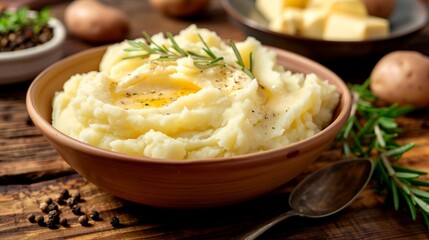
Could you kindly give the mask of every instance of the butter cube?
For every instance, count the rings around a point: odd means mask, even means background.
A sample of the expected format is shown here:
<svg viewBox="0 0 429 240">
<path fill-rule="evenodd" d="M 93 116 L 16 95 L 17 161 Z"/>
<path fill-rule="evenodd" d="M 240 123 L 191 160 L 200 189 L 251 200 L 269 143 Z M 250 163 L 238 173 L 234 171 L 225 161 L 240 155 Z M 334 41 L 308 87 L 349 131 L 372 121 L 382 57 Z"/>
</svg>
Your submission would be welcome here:
<svg viewBox="0 0 429 240">
<path fill-rule="evenodd" d="M 302 8 L 306 7 L 307 3 L 307 0 L 256 0 L 256 6 L 259 11 L 269 20 L 274 20 L 274 19 L 279 17 L 285 9 L 290 8 Z"/>
<path fill-rule="evenodd" d="M 307 7 L 308 8 L 324 9 L 330 13 L 340 13 L 353 15 L 360 16 L 368 16 L 367 10 L 365 5 L 362 0 L 309 0 Z"/>
<path fill-rule="evenodd" d="M 324 39 L 329 40 L 353 41 L 357 41 L 374 38 L 383 37 L 387 36 L 389 33 L 389 23 L 386 19 L 375 17 L 359 17 L 342 14 L 331 14 L 328 18 L 326 23 L 325 30 L 323 37 Z"/>
<path fill-rule="evenodd" d="M 302 21 L 302 17 L 303 13 L 302 9 L 296 8 L 288 8 L 283 11 L 283 13 L 279 15 L 271 21 L 268 28 L 274 31 L 286 33 L 291 34 L 297 34 L 300 29 L 301 29 Z"/>
<path fill-rule="evenodd" d="M 301 27 L 299 33 L 303 36 L 317 38 L 322 38 L 324 34 L 325 24 L 328 17 L 328 12 L 322 9 L 306 9 L 303 11 L 302 18 L 302 22 Z"/>
</svg>

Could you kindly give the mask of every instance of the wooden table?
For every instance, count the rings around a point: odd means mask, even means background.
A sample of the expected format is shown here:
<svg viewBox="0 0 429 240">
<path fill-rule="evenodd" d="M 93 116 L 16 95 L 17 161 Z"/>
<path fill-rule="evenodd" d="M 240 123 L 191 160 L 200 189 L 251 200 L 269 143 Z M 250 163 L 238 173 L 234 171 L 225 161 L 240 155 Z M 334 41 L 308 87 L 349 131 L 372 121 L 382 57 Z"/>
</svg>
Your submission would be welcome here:
<svg viewBox="0 0 429 240">
<path fill-rule="evenodd" d="M 261 222 L 289 209 L 287 203 L 288 195 L 297 182 L 307 174 L 336 160 L 340 154 L 338 149 L 327 150 L 308 170 L 289 183 L 270 194 L 249 202 L 218 209 L 192 210 L 178 210 L 158 209 L 136 204 L 119 199 L 104 192 L 78 175 L 67 165 L 44 139 L 29 118 L 25 105 L 25 95 L 30 82 L 0 87 L 0 239 L 60 239 L 64 238 L 87 239 L 122 239 L 126 238 L 171 239 L 234 239 Z M 384 196 L 374 193 L 374 187 L 371 183 L 352 205 L 334 216 L 322 219 L 312 219 L 296 218 L 285 221 L 264 234 L 260 239 L 301 239 L 305 238 L 328 239 L 418 239 L 429 238 L 429 232 L 425 227 L 420 216 L 416 221 L 412 220 L 406 209 L 394 210 L 390 202 L 384 203 Z M 231 23 L 217 1 L 213 1 L 209 11 L 199 18 L 184 20 L 177 20 L 164 17 L 152 9 L 146 1 L 136 0 L 119 1 L 111 0 L 105 2 L 125 11 L 130 18 L 132 29 L 129 38 L 140 37 L 143 29 L 151 34 L 161 31 L 175 33 L 193 23 L 197 23 L 199 27 L 206 27 L 217 32 L 225 39 L 243 40 L 245 36 Z M 69 219 L 70 226 L 53 230 L 30 223 L 25 219 L 29 213 L 40 214 L 39 203 L 48 196 L 53 197 L 63 188 L 80 192 L 85 200 L 81 205 L 86 212 L 94 209 L 100 211 L 103 221 L 91 221 L 89 226 L 83 228 L 67 207 L 63 207 L 62 215 Z M 401 164 L 429 171 L 429 114 L 427 109 L 397 120 L 405 130 L 399 139 L 401 143 L 415 142 L 417 146 L 403 157 Z M 406 47 L 429 54 L 429 27 Z M 64 47 L 66 56 L 94 46 L 69 36 Z M 61 19 L 68 2 L 62 2 L 52 6 L 54 15 Z M 363 81 L 370 69 L 356 69 L 352 74 L 355 80 Z M 114 229 L 109 222 L 111 216 L 118 216 L 123 224 L 121 228 Z M 353 78 L 344 77 L 347 82 Z"/>
</svg>

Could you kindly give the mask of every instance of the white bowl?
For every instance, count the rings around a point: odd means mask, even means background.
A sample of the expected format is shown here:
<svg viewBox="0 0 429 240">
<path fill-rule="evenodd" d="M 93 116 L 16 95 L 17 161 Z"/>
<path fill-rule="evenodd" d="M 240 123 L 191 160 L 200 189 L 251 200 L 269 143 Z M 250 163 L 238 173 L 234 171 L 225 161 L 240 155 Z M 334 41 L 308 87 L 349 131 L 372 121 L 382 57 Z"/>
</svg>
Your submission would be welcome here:
<svg viewBox="0 0 429 240">
<path fill-rule="evenodd" d="M 53 38 L 43 44 L 33 47 L 25 49 L 7 52 L 0 52 L 0 84 L 7 84 L 20 82 L 33 79 L 35 77 L 42 71 L 50 65 L 61 58 L 63 55 L 63 50 L 62 46 L 65 40 L 66 32 L 64 25 L 58 20 L 52 17 L 48 23 L 53 29 Z"/>
</svg>

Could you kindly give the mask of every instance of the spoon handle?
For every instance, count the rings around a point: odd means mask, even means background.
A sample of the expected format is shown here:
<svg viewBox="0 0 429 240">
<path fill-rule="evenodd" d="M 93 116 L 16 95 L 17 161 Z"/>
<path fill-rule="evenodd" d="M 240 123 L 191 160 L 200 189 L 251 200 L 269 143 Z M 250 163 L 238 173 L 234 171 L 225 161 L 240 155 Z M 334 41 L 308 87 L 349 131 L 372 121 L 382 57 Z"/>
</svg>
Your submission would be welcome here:
<svg viewBox="0 0 429 240">
<path fill-rule="evenodd" d="M 253 240 L 278 223 L 284 220 L 289 217 L 293 216 L 300 215 L 300 214 L 293 210 L 291 210 L 287 212 L 279 215 L 256 227 L 248 232 L 242 239 L 243 240 Z"/>
</svg>

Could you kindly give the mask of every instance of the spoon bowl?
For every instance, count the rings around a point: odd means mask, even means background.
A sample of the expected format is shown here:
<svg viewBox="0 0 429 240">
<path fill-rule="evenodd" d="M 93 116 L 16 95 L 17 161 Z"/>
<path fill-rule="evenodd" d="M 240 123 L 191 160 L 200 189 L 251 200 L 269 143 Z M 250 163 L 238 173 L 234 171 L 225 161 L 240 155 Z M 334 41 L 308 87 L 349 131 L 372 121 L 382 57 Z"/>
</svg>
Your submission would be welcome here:
<svg viewBox="0 0 429 240">
<path fill-rule="evenodd" d="M 298 216 L 316 218 L 325 217 L 334 214 L 348 206 L 359 194 L 364 189 L 371 177 L 374 167 L 372 161 L 368 159 L 356 159 L 354 160 L 347 160 L 338 162 L 314 172 L 308 176 L 296 186 L 289 198 L 289 205 L 293 209 L 289 211 L 271 219 L 265 223 L 250 231 L 243 239 L 250 240 L 256 238 L 276 224 L 291 216 Z"/>
</svg>

